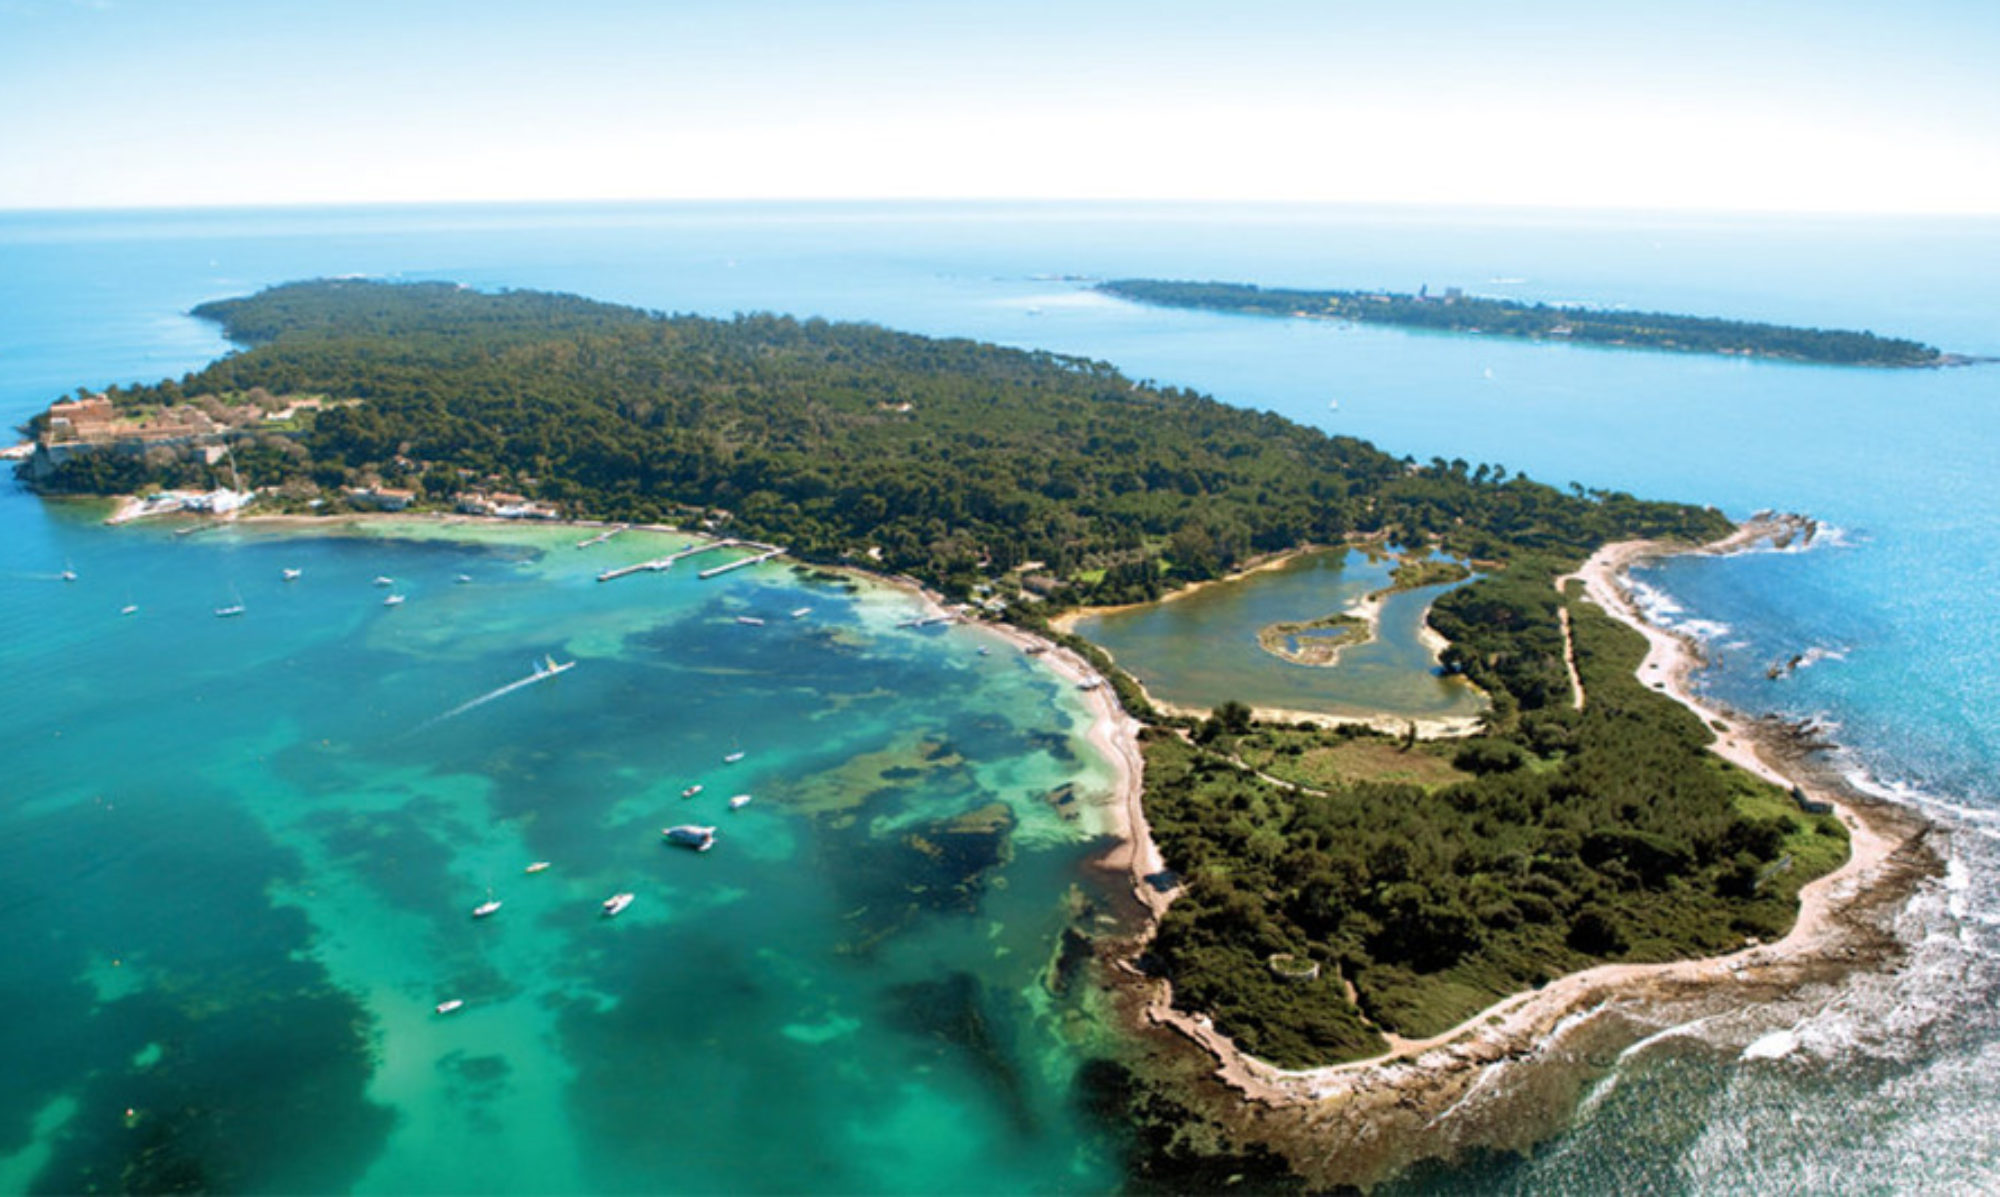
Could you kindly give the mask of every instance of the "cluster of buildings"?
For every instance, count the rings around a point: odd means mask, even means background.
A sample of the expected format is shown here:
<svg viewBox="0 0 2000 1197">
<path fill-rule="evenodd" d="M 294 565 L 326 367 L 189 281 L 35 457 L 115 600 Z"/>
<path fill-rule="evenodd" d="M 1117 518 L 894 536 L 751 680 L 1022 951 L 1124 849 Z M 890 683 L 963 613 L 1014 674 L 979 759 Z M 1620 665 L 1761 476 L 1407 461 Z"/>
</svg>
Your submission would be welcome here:
<svg viewBox="0 0 2000 1197">
<path fill-rule="evenodd" d="M 225 458 L 230 427 L 194 404 L 172 404 L 137 415 L 121 412 L 107 395 L 95 394 L 51 404 L 42 431 L 33 442 L 16 447 L 10 455 L 28 460 L 27 473 L 31 480 L 47 478 L 61 465 L 81 455 L 107 452 L 139 456 L 154 448 L 170 448 L 212 465 Z M 165 491 L 134 504 L 121 518 L 130 519 L 182 510 L 225 516 L 248 502 L 252 495 L 239 489 L 210 492 Z M 556 519 L 561 514 L 553 505 L 504 491 L 479 489 L 457 494 L 455 506 L 460 513 L 508 519 Z M 346 489 L 345 498 L 355 508 L 403 512 L 418 499 L 418 491 L 378 484 Z M 321 406 L 318 400 L 298 401 L 269 417 L 253 408 L 253 419 L 289 417 L 301 408 Z"/>
<path fill-rule="evenodd" d="M 496 491 L 492 492 L 474 491 L 459 494 L 456 498 L 456 507 L 459 513 L 513 519 L 557 519 L 560 513 L 553 505 L 529 499 L 522 495 Z"/>
<path fill-rule="evenodd" d="M 62 464 L 79 455 L 106 451 L 138 456 L 155 447 L 194 448 L 211 465 L 224 454 L 223 427 L 196 405 L 173 405 L 139 418 L 122 417 L 108 398 L 101 394 L 53 403 L 30 460 L 30 478 L 46 477 Z"/>
</svg>

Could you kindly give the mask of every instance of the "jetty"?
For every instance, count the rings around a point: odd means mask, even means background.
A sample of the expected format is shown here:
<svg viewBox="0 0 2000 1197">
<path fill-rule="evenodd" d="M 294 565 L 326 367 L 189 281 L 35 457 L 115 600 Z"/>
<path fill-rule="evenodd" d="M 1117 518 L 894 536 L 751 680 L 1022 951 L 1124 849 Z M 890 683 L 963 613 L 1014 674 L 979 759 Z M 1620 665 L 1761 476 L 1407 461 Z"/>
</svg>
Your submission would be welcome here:
<svg viewBox="0 0 2000 1197">
<path fill-rule="evenodd" d="M 698 578 L 705 580 L 742 568 L 758 564 L 781 555 L 786 551 L 784 548 L 757 544 L 750 542 L 733 542 L 761 551 L 750 556 L 699 572 Z"/>
<path fill-rule="evenodd" d="M 629 524 L 621 524 L 614 525 L 603 531 L 591 537 L 576 542 L 576 548 L 583 549 L 604 542 L 629 529 Z"/>
<path fill-rule="evenodd" d="M 731 539 L 724 539 L 690 546 L 663 557 L 603 571 L 596 579 L 603 582 L 640 572 L 665 572 L 682 559 L 736 545 L 741 542 Z"/>
</svg>

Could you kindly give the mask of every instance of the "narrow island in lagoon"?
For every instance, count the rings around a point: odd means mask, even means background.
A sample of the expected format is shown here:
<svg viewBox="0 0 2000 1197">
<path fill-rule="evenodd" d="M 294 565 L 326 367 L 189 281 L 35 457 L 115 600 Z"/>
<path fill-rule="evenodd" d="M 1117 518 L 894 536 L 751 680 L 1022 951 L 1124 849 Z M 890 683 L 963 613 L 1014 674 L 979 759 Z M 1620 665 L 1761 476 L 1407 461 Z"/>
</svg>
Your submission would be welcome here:
<svg viewBox="0 0 2000 1197">
<path fill-rule="evenodd" d="M 324 512 L 388 507 L 675 524 L 787 547 L 799 561 L 910 576 L 966 613 L 1003 619 L 1086 686 L 1111 756 L 1135 762 L 1117 806 L 1130 825 L 1111 859 L 1131 875 L 1140 924 L 1094 941 L 1098 982 L 1133 1007 L 1132 1027 L 1166 1026 L 1170 1036 L 1093 1075 L 1092 1093 L 1267 1148 L 1313 1183 L 1365 1182 L 1419 1159 L 1544 1133 L 1561 1121 L 1563 1084 L 1534 1118 L 1480 1121 L 1428 1138 L 1420 1121 L 1455 1105 L 1490 1063 L 1522 1058 L 1611 987 L 1677 974 L 1647 1001 L 1735 999 L 1881 961 L 1882 945 L 1839 964 L 1823 918 L 1800 920 L 1801 896 L 1819 878 L 1878 874 L 1912 828 L 1844 795 L 1832 814 L 1817 810 L 1824 785 L 1717 759 L 1710 746 L 1748 744 L 1748 731 L 1659 691 L 1629 613 L 1603 586 L 1607 545 L 1708 545 L 1739 531 L 1721 512 L 1603 492 L 1568 493 L 1489 466 L 1401 461 L 1362 442 L 1126 379 L 1101 362 L 784 317 L 670 318 L 564 296 L 341 281 L 292 285 L 200 308 L 250 347 L 183 378 L 52 407 L 22 474 L 47 493 L 254 492 L 265 509 Z M 1379 539 L 1481 562 L 1481 574 L 1437 598 L 1429 622 L 1448 642 L 1441 665 L 1488 696 L 1478 736 L 1442 742 L 1346 727 L 1278 725 L 1235 703 L 1202 717 L 1164 712 L 1098 646 L 1050 625 L 1071 607 L 1137 603 L 1234 573 L 1266 553 Z M 1177 1085 L 1191 1045 L 1234 1086 L 1280 1108 L 1251 1126 L 1201 1088 Z M 1184 1141 L 1142 1139 L 1134 1156 L 1174 1160 Z M 1912 847 L 1897 863 L 1906 879 L 1932 866 Z M 1329 1152 L 1341 1122 L 1366 1150 Z M 1854 904 L 1896 891 L 1846 887 Z M 1372 1129 L 1333 1109 L 1372 1111 Z M 1612 1041 L 1635 1031 L 1592 1024 Z"/>
</svg>

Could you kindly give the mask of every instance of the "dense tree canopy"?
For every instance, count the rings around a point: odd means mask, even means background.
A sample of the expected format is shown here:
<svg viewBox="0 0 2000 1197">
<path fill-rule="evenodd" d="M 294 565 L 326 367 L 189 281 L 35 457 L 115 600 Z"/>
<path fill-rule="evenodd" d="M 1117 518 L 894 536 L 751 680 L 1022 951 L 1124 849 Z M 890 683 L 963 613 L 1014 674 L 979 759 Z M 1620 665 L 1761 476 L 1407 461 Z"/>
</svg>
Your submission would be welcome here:
<svg viewBox="0 0 2000 1197">
<path fill-rule="evenodd" d="M 1538 483 L 1490 465 L 1399 460 L 1369 445 L 1177 389 L 1135 384 L 1102 362 L 783 316 L 669 317 L 563 295 L 321 280 L 197 308 L 248 347 L 180 379 L 108 392 L 125 413 L 195 402 L 230 427 L 231 462 L 247 482 L 338 506 L 349 487 L 374 483 L 414 488 L 420 505 L 447 505 L 461 490 L 507 487 L 581 515 L 623 519 L 704 517 L 733 532 L 781 542 L 806 559 L 857 557 L 955 591 L 1004 582 L 1062 601 L 1146 599 L 1175 583 L 1219 575 L 1257 553 L 1366 534 L 1481 560 L 1487 575 L 1446 595 L 1433 620 L 1454 642 L 1444 662 L 1493 696 L 1489 733 L 1429 762 L 1436 785 L 1353 778 L 1326 789 L 1290 789 L 1239 768 L 1232 753 L 1261 753 L 1259 772 L 1280 777 L 1331 733 L 1256 728 L 1241 704 L 1227 704 L 1188 739 L 1155 732 L 1148 749 L 1147 808 L 1168 858 L 1188 879 L 1155 948 L 1180 997 L 1274 1060 L 1300 1064 L 1366 1053 L 1382 1028 L 1426 1034 L 1501 994 L 1596 959 L 1657 959 L 1729 946 L 1787 925 L 1797 884 L 1844 850 L 1837 823 L 1797 815 L 1767 788 L 1706 758 L 1704 726 L 1630 678 L 1634 650 L 1600 612 L 1571 603 L 1588 709 L 1571 709 L 1553 576 L 1606 541 L 1642 536 L 1708 540 L 1732 527 L 1717 511 Z M 139 454 L 81 453 L 40 481 L 46 489 L 103 492 L 213 479 L 204 458 L 162 447 Z M 1138 714 L 1145 696 L 1094 647 L 1074 640 Z M 1318 982 L 1278 975 L 1273 957 L 1326 965 Z"/>
<path fill-rule="evenodd" d="M 253 484 L 312 483 L 332 490 L 368 479 L 417 489 L 432 504 L 484 482 L 498 482 L 581 515 L 640 520 L 725 511 L 733 531 L 783 542 L 808 559 L 879 550 L 876 560 L 953 590 L 1032 562 L 1061 583 L 1059 599 L 1145 598 L 1165 583 L 1216 576 L 1257 553 L 1373 532 L 1501 559 L 1525 548 L 1579 557 L 1604 539 L 1653 531 L 1706 537 L 1728 525 L 1716 512 L 1610 494 L 1569 493 L 1483 466 L 1400 461 L 1366 444 L 1181 390 L 1138 385 L 1102 362 L 823 321 L 754 314 L 726 321 L 643 312 L 568 296 L 342 280 L 293 284 L 196 309 L 251 346 L 181 379 L 114 393 L 125 409 L 262 394 L 324 396 L 332 402 L 290 434 L 291 452 L 248 444 L 235 462 Z M 103 469 L 78 465 L 43 483 L 50 489 L 103 490 Z M 179 481 L 199 465 L 154 463 L 154 480 Z"/>
</svg>

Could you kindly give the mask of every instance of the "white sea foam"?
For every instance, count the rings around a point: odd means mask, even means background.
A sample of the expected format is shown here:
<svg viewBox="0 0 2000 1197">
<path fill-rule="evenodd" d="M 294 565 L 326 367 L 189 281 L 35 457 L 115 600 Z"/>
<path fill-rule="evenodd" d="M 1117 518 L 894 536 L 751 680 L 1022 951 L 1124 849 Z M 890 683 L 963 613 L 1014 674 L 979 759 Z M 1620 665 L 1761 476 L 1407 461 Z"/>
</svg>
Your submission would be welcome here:
<svg viewBox="0 0 2000 1197">
<path fill-rule="evenodd" d="M 1810 536 L 1792 534 L 1780 547 L 1777 537 L 1767 536 L 1733 550 L 1731 555 L 1778 554 L 1798 554 L 1823 549 L 1847 548 L 1864 542 L 1865 538 L 1845 528 L 1825 522 L 1815 522 Z"/>
<path fill-rule="evenodd" d="M 1676 599 L 1661 588 L 1642 581 L 1628 574 L 1626 579 L 1628 592 L 1635 606 L 1646 621 L 1664 630 L 1691 637 L 1705 644 L 1712 644 L 1732 635 L 1736 629 L 1721 620 L 1690 617 L 1686 608 Z"/>
<path fill-rule="evenodd" d="M 1720 621 L 1708 619 L 1688 619 L 1673 625 L 1672 630 L 1686 634 L 1706 643 L 1712 643 L 1732 633 L 1734 629 L 1728 624 Z"/>
<path fill-rule="evenodd" d="M 1755 1040 L 1742 1051 L 1740 1058 L 1744 1060 L 1769 1060 L 1780 1059 L 1797 1051 L 1800 1046 L 1798 1034 L 1791 1028 L 1771 1032 Z"/>
<path fill-rule="evenodd" d="M 1701 1038 L 1718 1016 L 1711 1015 L 1687 1022 L 1668 1026 L 1631 1044 L 1618 1054 L 1616 1062 L 1621 1065 L 1654 1045 L 1670 1039 L 1684 1037 Z"/>
</svg>

